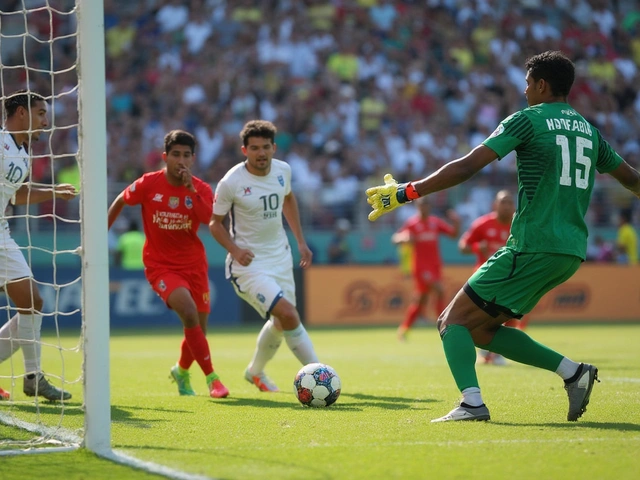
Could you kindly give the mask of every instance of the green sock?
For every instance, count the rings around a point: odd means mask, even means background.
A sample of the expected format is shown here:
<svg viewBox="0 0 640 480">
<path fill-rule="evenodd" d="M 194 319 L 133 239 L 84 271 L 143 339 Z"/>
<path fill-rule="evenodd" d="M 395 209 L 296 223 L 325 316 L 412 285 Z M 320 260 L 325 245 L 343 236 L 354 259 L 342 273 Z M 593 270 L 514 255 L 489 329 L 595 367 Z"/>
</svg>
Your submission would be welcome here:
<svg viewBox="0 0 640 480">
<path fill-rule="evenodd" d="M 531 337 L 521 330 L 514 328 L 502 326 L 498 329 L 492 341 L 487 345 L 477 345 L 479 347 L 501 355 L 514 361 L 555 372 L 563 359 L 562 355 L 532 339 Z"/>
<path fill-rule="evenodd" d="M 460 325 L 448 325 L 443 332 L 441 336 L 445 355 L 451 372 L 460 391 L 470 387 L 480 388 L 475 369 L 475 364 L 476 356 L 474 343 L 468 329 Z"/>
<path fill-rule="evenodd" d="M 219 379 L 219 376 L 214 372 L 213 372 L 206 376 L 206 383 L 209 384 L 213 381 Z"/>
</svg>

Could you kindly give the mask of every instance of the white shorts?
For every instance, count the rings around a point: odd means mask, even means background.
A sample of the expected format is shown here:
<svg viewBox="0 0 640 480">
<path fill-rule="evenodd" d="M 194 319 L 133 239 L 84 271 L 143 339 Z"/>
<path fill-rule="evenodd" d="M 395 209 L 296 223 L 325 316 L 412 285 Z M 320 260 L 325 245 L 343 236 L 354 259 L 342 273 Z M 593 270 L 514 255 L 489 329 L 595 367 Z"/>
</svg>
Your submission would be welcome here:
<svg viewBox="0 0 640 480">
<path fill-rule="evenodd" d="M 0 286 L 3 286 L 13 280 L 32 277 L 32 272 L 26 261 L 22 251 L 11 237 L 0 238 Z"/>
<path fill-rule="evenodd" d="M 268 270 L 245 271 L 241 273 L 232 272 L 229 278 L 238 296 L 251 305 L 263 318 L 269 319 L 271 310 L 280 298 L 284 298 L 295 306 L 296 304 L 294 279 L 292 265 L 286 265 L 282 267 L 275 267 Z"/>
</svg>

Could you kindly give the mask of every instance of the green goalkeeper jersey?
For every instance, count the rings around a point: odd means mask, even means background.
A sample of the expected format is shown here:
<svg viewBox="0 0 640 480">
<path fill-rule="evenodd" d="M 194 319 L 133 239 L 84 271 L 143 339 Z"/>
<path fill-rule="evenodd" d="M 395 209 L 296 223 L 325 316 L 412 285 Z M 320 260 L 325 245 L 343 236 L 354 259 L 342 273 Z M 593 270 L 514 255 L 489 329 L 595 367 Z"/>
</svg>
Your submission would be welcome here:
<svg viewBox="0 0 640 480">
<path fill-rule="evenodd" d="M 567 103 L 543 103 L 522 110 L 505 119 L 483 144 L 497 153 L 500 159 L 515 149 L 518 181 L 518 204 L 507 245 L 519 252 L 536 252 L 569 254 L 585 259 L 588 231 L 584 218 L 588 208 L 594 184 L 596 170 L 602 174 L 618 167 L 623 160 L 602 137 L 598 131 Z"/>
</svg>

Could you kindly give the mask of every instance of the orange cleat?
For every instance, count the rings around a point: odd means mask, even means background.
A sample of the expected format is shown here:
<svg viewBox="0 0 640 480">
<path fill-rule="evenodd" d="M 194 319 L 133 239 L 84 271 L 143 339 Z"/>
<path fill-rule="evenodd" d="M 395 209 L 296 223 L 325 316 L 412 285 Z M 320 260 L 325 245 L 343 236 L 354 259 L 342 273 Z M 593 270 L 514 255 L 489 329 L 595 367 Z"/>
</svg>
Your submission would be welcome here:
<svg viewBox="0 0 640 480">
<path fill-rule="evenodd" d="M 6 401 L 10 400 L 10 393 L 5 390 L 1 388 L 0 389 L 0 400 L 2 400 Z"/>
</svg>

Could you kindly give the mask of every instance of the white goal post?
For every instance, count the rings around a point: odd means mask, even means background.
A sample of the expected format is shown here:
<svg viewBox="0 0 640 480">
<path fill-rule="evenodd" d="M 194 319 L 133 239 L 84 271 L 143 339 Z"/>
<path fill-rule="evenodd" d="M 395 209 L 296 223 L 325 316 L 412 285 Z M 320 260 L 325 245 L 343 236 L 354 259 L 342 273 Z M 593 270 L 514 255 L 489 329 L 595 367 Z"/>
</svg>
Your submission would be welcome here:
<svg viewBox="0 0 640 480">
<path fill-rule="evenodd" d="M 78 76 L 79 94 L 78 99 L 79 119 L 79 162 L 82 186 L 80 214 L 82 247 L 83 308 L 84 400 L 85 409 L 84 432 L 84 447 L 100 455 L 108 455 L 111 451 L 110 386 L 109 353 L 109 269 L 107 225 L 106 117 L 104 23 L 103 0 L 76 0 L 78 24 Z"/>
</svg>

